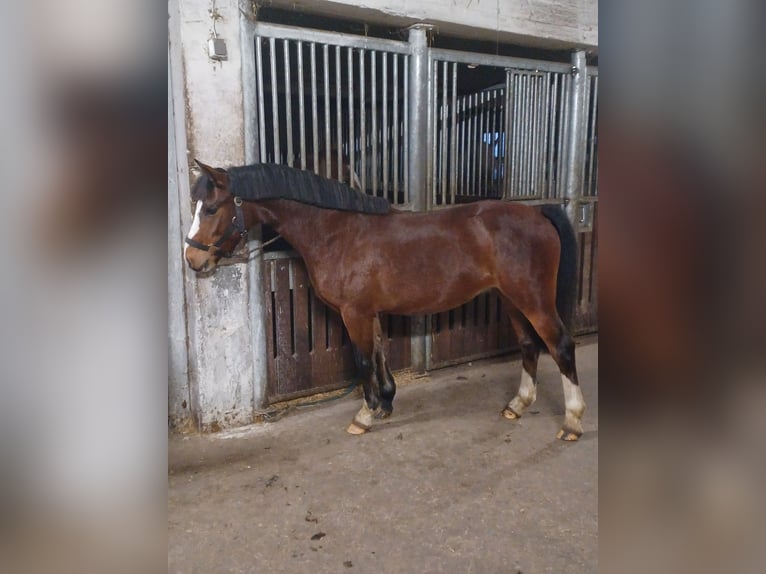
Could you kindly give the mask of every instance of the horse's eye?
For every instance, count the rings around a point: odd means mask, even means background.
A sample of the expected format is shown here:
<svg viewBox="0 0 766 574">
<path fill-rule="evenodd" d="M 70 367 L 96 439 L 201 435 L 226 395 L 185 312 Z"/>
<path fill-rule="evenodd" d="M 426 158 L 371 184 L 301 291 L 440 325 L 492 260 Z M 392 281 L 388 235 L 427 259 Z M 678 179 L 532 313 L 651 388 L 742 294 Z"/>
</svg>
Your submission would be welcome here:
<svg viewBox="0 0 766 574">
<path fill-rule="evenodd" d="M 213 215 L 217 212 L 218 208 L 217 206 L 213 206 L 205 209 L 204 211 L 206 215 Z"/>
</svg>

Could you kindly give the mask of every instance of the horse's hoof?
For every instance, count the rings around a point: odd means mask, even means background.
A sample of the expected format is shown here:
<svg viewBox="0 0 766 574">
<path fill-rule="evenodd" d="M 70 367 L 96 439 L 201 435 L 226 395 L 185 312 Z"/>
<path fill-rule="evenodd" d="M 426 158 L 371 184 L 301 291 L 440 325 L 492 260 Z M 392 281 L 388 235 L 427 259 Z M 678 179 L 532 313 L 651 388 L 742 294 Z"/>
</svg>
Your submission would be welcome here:
<svg viewBox="0 0 766 574">
<path fill-rule="evenodd" d="M 356 435 L 361 435 L 368 432 L 369 428 L 364 428 L 357 423 L 352 421 L 352 423 L 348 426 L 347 431 L 349 434 Z"/>
<path fill-rule="evenodd" d="M 387 410 L 379 407 L 379 408 L 375 410 L 374 414 L 374 418 L 377 419 L 384 419 L 390 417 L 392 413 L 392 411 Z"/>
<path fill-rule="evenodd" d="M 558 439 L 566 441 L 577 441 L 580 437 L 582 433 L 578 433 L 568 430 L 562 429 L 558 432 L 557 437 Z"/>
<path fill-rule="evenodd" d="M 520 418 L 521 417 L 509 408 L 507 406 L 501 413 L 504 418 L 511 420 L 515 420 Z"/>
</svg>

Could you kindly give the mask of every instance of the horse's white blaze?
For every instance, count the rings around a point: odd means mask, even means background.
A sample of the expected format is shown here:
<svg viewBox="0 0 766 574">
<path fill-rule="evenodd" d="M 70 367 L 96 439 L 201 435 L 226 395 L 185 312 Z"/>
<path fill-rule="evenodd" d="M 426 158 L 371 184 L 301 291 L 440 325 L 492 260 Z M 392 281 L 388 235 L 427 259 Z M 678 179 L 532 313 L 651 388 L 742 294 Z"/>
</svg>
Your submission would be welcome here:
<svg viewBox="0 0 766 574">
<path fill-rule="evenodd" d="M 508 408 L 512 410 L 516 415 L 521 416 L 526 408 L 532 405 L 536 399 L 536 386 L 533 377 L 524 369 L 522 369 L 521 382 L 517 394 L 508 404 Z"/>
<path fill-rule="evenodd" d="M 566 416 L 569 421 L 570 418 L 579 421 L 585 409 L 585 404 L 580 386 L 575 384 L 567 377 L 562 374 L 562 381 L 565 399 Z"/>
<path fill-rule="evenodd" d="M 202 201 L 197 201 L 195 215 L 189 232 L 188 237 L 194 239 L 196 234 L 199 232 L 201 222 L 200 221 L 202 205 Z M 186 253 L 190 247 L 187 243 L 184 253 Z"/>
</svg>

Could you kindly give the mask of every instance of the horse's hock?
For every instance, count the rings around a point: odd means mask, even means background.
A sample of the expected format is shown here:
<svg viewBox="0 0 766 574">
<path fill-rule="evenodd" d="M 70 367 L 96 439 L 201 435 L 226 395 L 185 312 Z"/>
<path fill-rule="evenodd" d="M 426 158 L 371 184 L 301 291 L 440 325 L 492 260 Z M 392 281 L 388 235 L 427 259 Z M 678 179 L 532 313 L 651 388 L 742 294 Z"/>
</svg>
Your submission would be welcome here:
<svg viewBox="0 0 766 574">
<path fill-rule="evenodd" d="M 586 65 L 584 51 L 573 51 L 570 62 L 454 50 L 463 44 L 418 26 L 408 31 L 409 41 L 390 39 L 374 29 L 365 36 L 352 35 L 340 20 L 333 32 L 268 23 L 270 12 L 262 8 L 257 22 L 242 17 L 238 28 L 255 41 L 241 43 L 245 163 L 277 163 L 308 170 L 341 181 L 372 196 L 383 197 L 402 210 L 423 210 L 488 199 L 565 206 L 577 233 L 579 261 L 574 332 L 588 333 L 597 330 L 597 144 L 598 68 Z M 242 385 L 251 385 L 252 403 L 261 409 L 270 403 L 346 387 L 356 372 L 352 348 L 340 317 L 316 297 L 301 257 L 285 241 L 277 241 L 243 270 L 250 310 L 248 343 L 230 352 L 254 356 L 251 375 L 242 367 Z M 519 346 L 498 294 L 489 291 L 454 309 L 423 317 L 381 316 L 385 354 L 391 369 L 429 370 L 510 353 Z M 215 385 L 209 373 L 196 365 L 194 357 L 205 352 L 207 333 L 192 333 L 189 381 L 182 391 L 193 396 L 196 385 Z M 197 428 L 210 428 L 215 421 L 226 427 L 224 399 L 217 406 L 189 396 Z M 206 303 L 187 306 L 188 312 L 197 313 Z M 271 229 L 263 228 L 263 240 L 273 237 Z M 186 297 L 201 297 L 193 287 Z M 206 159 L 204 148 L 194 154 Z M 506 51 L 521 55 L 521 48 Z"/>
</svg>

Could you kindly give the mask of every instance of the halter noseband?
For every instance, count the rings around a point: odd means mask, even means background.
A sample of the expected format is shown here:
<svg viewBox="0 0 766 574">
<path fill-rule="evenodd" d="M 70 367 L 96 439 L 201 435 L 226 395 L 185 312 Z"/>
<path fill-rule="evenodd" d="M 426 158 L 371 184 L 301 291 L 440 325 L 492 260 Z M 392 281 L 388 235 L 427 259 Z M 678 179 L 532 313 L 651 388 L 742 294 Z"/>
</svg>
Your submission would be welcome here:
<svg viewBox="0 0 766 574">
<path fill-rule="evenodd" d="M 248 232 L 245 226 L 245 222 L 244 213 L 242 209 L 242 200 L 239 196 L 234 197 L 235 215 L 222 236 L 214 244 L 203 244 L 187 236 L 184 241 L 191 246 L 204 251 L 216 250 L 222 257 L 229 258 L 233 255 L 233 251 L 224 252 L 220 248 L 231 236 L 238 232 L 240 241 L 247 237 Z"/>
</svg>

